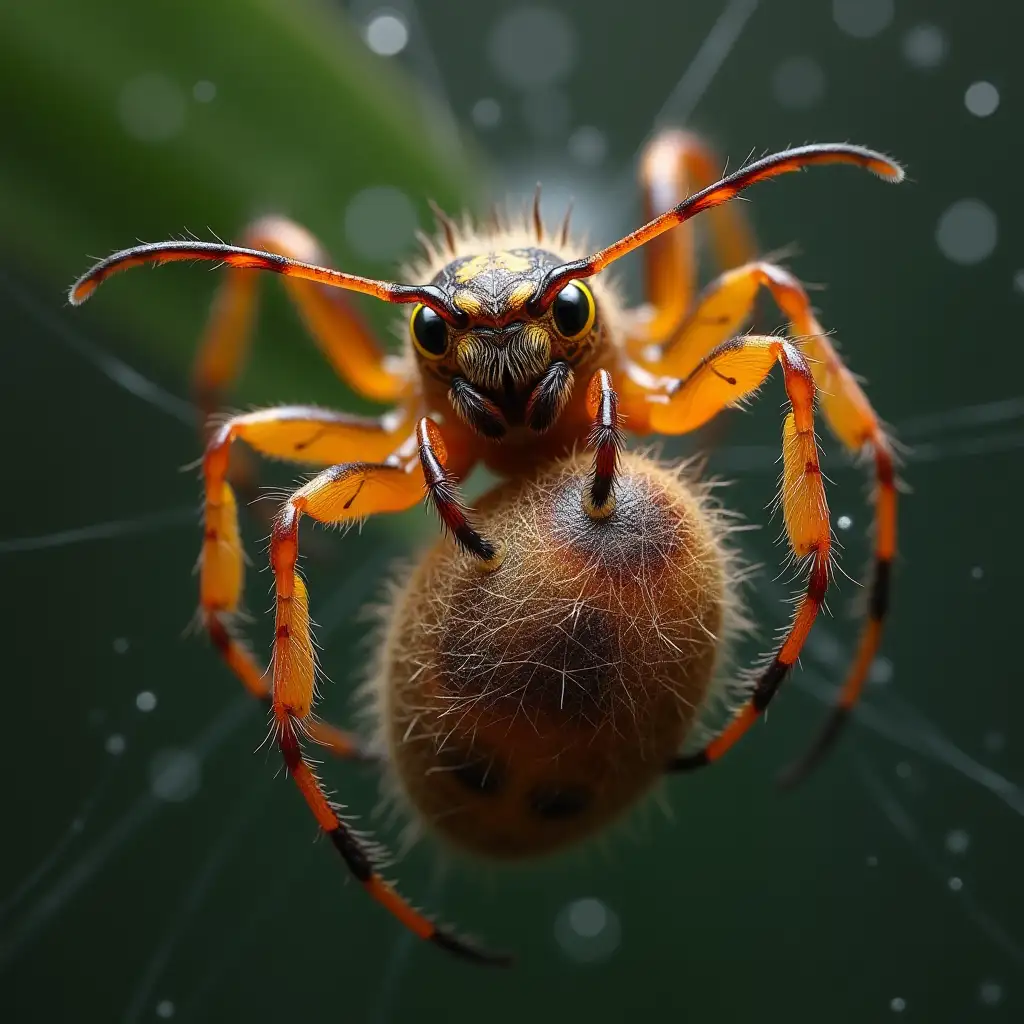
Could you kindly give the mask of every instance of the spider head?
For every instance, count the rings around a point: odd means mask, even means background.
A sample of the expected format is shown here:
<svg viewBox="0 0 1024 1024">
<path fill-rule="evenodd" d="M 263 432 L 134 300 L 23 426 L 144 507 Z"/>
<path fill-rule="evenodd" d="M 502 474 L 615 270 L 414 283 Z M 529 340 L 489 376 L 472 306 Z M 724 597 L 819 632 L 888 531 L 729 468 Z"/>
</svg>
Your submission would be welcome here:
<svg viewBox="0 0 1024 1024">
<path fill-rule="evenodd" d="M 447 386 L 449 399 L 456 414 L 477 433 L 498 440 L 511 426 L 524 425 L 540 433 L 556 421 L 571 393 L 574 367 L 587 360 L 602 336 L 602 326 L 593 294 L 586 282 L 571 281 L 543 306 L 536 304 L 545 275 L 563 264 L 562 258 L 540 248 L 519 248 L 459 258 L 444 266 L 430 284 L 445 296 L 451 316 L 446 317 L 430 306 L 417 303 L 410 318 L 410 336 L 422 374 Z"/>
</svg>

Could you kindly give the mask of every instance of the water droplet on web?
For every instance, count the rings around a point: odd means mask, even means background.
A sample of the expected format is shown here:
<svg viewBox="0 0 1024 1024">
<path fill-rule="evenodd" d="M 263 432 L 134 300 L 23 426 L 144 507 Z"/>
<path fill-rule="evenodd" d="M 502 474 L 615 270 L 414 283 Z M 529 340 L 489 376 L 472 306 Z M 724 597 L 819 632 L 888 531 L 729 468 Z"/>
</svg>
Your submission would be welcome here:
<svg viewBox="0 0 1024 1024">
<path fill-rule="evenodd" d="M 382 10 L 369 19 L 364 30 L 364 38 L 368 47 L 374 52 L 382 56 L 395 56 L 408 46 L 409 32 L 405 20 L 396 11 Z"/>
<path fill-rule="evenodd" d="M 125 654 L 129 649 L 130 644 L 127 638 L 119 637 L 113 640 L 112 646 L 115 653 L 121 655 Z"/>
<path fill-rule="evenodd" d="M 832 6 L 834 19 L 838 27 L 848 34 L 857 38 L 869 38 L 879 34 L 890 24 L 894 16 L 894 0 L 833 0 Z"/>
<path fill-rule="evenodd" d="M 894 1012 L 899 1013 L 904 1011 L 906 1007 L 906 1001 L 901 997 L 893 997 L 890 1002 L 890 1009 Z"/>
<path fill-rule="evenodd" d="M 142 712 L 147 713 L 152 711 L 156 708 L 157 702 L 156 695 L 150 691 L 142 691 L 136 695 L 135 701 L 137 709 Z"/>
<path fill-rule="evenodd" d="M 924 70 L 937 67 L 944 59 L 948 49 L 946 37 L 940 28 L 931 24 L 920 24 L 910 29 L 903 38 L 903 53 L 908 62 L 914 67 Z"/>
<path fill-rule="evenodd" d="M 993 1007 L 1001 1003 L 1004 997 L 1004 990 L 1001 984 L 992 980 L 984 980 L 979 987 L 979 999 L 982 1004 L 986 1006 Z"/>
<path fill-rule="evenodd" d="M 963 882 L 961 878 L 957 876 L 953 876 L 948 879 L 948 886 L 951 891 L 958 892 L 962 890 L 963 886 Z"/>
<path fill-rule="evenodd" d="M 479 128 L 488 129 L 496 127 L 501 121 L 502 113 L 500 105 L 494 98 L 485 97 L 478 100 L 472 107 L 470 116 L 474 124 Z"/>
<path fill-rule="evenodd" d="M 603 902 L 595 898 L 582 898 L 574 901 L 563 908 L 556 917 L 554 929 L 556 939 L 565 954 L 571 959 L 579 963 L 598 962 L 606 959 L 613 954 L 620 944 L 621 930 L 617 914 Z"/>
<path fill-rule="evenodd" d="M 538 6 L 523 6 L 515 8 L 503 15 L 491 31 L 488 41 L 488 54 L 499 77 L 508 84 L 521 89 L 533 89 L 554 84 L 567 76 L 575 63 L 576 39 L 574 28 L 564 14 L 551 8 Z"/>
<path fill-rule="evenodd" d="M 162 1000 L 156 1005 L 155 1010 L 157 1017 L 164 1019 L 169 1019 L 173 1017 L 175 1010 L 174 1003 L 169 1000 Z"/>
<path fill-rule="evenodd" d="M 1000 100 L 999 93 L 996 87 L 987 81 L 978 81 L 970 85 L 965 92 L 964 100 L 966 108 L 971 114 L 982 118 L 990 116 L 997 110 Z"/>
<path fill-rule="evenodd" d="M 197 102 L 204 103 L 209 103 L 216 97 L 217 91 L 217 87 L 212 81 L 206 80 L 200 80 L 195 83 L 192 90 L 193 97 Z"/>
<path fill-rule="evenodd" d="M 837 528 L 841 530 L 847 530 L 851 528 L 853 524 L 853 519 L 847 515 L 840 515 L 837 520 Z"/>
<path fill-rule="evenodd" d="M 957 855 L 964 855 L 970 846 L 970 836 L 965 830 L 957 828 L 950 831 L 946 834 L 945 845 L 948 852 Z"/>
<path fill-rule="evenodd" d="M 354 250 L 364 257 L 384 262 L 393 261 L 411 246 L 418 223 L 417 211 L 411 199 L 401 190 L 391 186 L 383 185 L 369 187 L 358 192 L 351 198 L 345 210 L 344 219 L 346 238 Z"/>
<path fill-rule="evenodd" d="M 954 202 L 940 217 L 936 230 L 936 241 L 943 254 L 953 262 L 963 265 L 971 265 L 981 262 L 992 254 L 996 246 L 998 235 L 996 215 L 983 201 L 973 198 L 966 198 Z"/>
<path fill-rule="evenodd" d="M 201 767 L 199 759 L 193 751 L 185 749 L 169 748 L 157 752 L 150 763 L 149 772 L 150 789 L 154 796 L 168 802 L 183 802 L 193 797 L 200 787 L 201 781 Z"/>
<path fill-rule="evenodd" d="M 105 748 L 106 752 L 114 756 L 119 756 L 124 753 L 126 746 L 126 742 L 124 736 L 120 734 L 112 734 L 105 740 Z"/>
<path fill-rule="evenodd" d="M 133 138 L 143 142 L 156 143 L 168 141 L 180 132 L 184 126 L 186 111 L 185 99 L 179 87 L 169 76 L 156 72 L 141 75 L 126 82 L 118 96 L 118 111 L 121 123 L 127 134 Z"/>
<path fill-rule="evenodd" d="M 599 129 L 593 126 L 582 126 L 572 133 L 568 142 L 568 148 L 570 156 L 579 163 L 588 166 L 596 166 L 602 163 L 607 155 L 608 149 L 608 143 L 605 134 Z"/>
<path fill-rule="evenodd" d="M 778 65 L 772 75 L 772 88 L 773 94 L 780 105 L 789 109 L 799 110 L 808 109 L 820 102 L 825 93 L 825 74 L 819 63 L 809 56 L 796 56 L 787 59 Z"/>
</svg>

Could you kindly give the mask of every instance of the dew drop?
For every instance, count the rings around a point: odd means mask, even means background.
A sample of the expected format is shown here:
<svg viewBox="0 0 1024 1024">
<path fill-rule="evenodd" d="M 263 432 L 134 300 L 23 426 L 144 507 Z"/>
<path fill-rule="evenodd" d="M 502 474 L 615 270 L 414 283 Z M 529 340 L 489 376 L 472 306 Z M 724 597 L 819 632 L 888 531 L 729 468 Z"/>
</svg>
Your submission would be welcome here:
<svg viewBox="0 0 1024 1024">
<path fill-rule="evenodd" d="M 192 750 L 173 748 L 167 748 L 156 753 L 150 762 L 149 771 L 150 791 L 159 799 L 173 803 L 184 802 L 194 796 L 201 786 L 201 764 L 196 754 Z"/>
<path fill-rule="evenodd" d="M 479 128 L 488 129 L 496 127 L 501 121 L 502 113 L 500 105 L 495 99 L 488 97 L 480 98 L 473 106 L 470 115 L 474 124 Z"/>
<path fill-rule="evenodd" d="M 403 191 L 391 186 L 381 185 L 364 189 L 354 195 L 347 205 L 344 216 L 346 238 L 353 249 L 366 258 L 383 262 L 395 260 L 411 245 L 418 222 L 416 209 L 412 201 Z"/>
<path fill-rule="evenodd" d="M 408 46 L 409 32 L 405 20 L 396 12 L 389 10 L 382 10 L 373 16 L 366 24 L 364 31 L 364 38 L 368 47 L 374 52 L 382 56 L 395 56 Z"/>
<path fill-rule="evenodd" d="M 554 928 L 556 939 L 565 954 L 571 959 L 579 963 L 592 963 L 605 960 L 613 954 L 620 944 L 621 928 L 617 914 L 602 901 L 595 898 L 582 898 L 566 905 L 556 917 Z"/>
<path fill-rule="evenodd" d="M 564 14 L 554 9 L 541 6 L 523 6 L 514 8 L 503 15 L 491 31 L 488 41 L 488 53 L 498 75 L 506 83 L 524 90 L 553 85 L 567 77 L 575 62 L 576 40 L 574 28 Z"/>
<path fill-rule="evenodd" d="M 142 691 L 137 694 L 135 701 L 136 706 L 139 711 L 146 713 L 153 711 L 157 705 L 157 699 L 155 694 L 150 691 Z"/>
<path fill-rule="evenodd" d="M 185 100 L 181 90 L 175 82 L 166 75 L 154 72 L 141 75 L 125 83 L 118 98 L 118 111 L 122 125 L 129 136 L 143 142 L 154 143 L 166 142 L 179 133 L 184 126 L 186 113 Z"/>
<path fill-rule="evenodd" d="M 949 831 L 945 838 L 945 845 L 948 852 L 957 855 L 964 855 L 970 846 L 970 836 L 965 830 L 957 828 Z"/>
<path fill-rule="evenodd" d="M 108 754 L 115 756 L 119 756 L 124 753 L 126 746 L 126 742 L 123 735 L 114 733 L 110 735 L 105 742 L 105 749 Z"/>
<path fill-rule="evenodd" d="M 847 530 L 851 528 L 853 524 L 853 521 L 851 517 L 847 515 L 840 515 L 837 520 L 837 527 L 841 530 Z"/>
<path fill-rule="evenodd" d="M 944 59 L 948 49 L 946 37 L 940 28 L 931 24 L 920 24 L 910 29 L 903 38 L 903 53 L 908 62 L 918 69 L 927 70 L 938 66 Z"/>
<path fill-rule="evenodd" d="M 809 56 L 794 56 L 781 62 L 772 74 L 772 91 L 778 103 L 785 108 L 797 110 L 809 109 L 821 101 L 825 91 L 825 74 L 819 63 Z"/>
<path fill-rule="evenodd" d="M 848 34 L 857 38 L 869 38 L 879 34 L 892 22 L 894 15 L 894 0 L 833 0 L 832 6 L 834 19 L 839 28 Z"/>
<path fill-rule="evenodd" d="M 981 118 L 990 116 L 997 110 L 1000 100 L 999 92 L 995 86 L 985 81 L 979 81 L 971 84 L 966 90 L 964 98 L 965 106 L 970 113 Z"/>
<path fill-rule="evenodd" d="M 940 217 L 936 231 L 936 240 L 940 249 L 948 259 L 962 265 L 972 265 L 984 261 L 995 250 L 998 234 L 996 216 L 986 204 L 976 198 L 966 198 L 954 202 Z"/>
<path fill-rule="evenodd" d="M 217 87 L 212 81 L 206 80 L 200 80 L 195 83 L 192 90 L 193 97 L 197 102 L 204 103 L 209 103 L 216 97 L 217 91 Z"/>
</svg>

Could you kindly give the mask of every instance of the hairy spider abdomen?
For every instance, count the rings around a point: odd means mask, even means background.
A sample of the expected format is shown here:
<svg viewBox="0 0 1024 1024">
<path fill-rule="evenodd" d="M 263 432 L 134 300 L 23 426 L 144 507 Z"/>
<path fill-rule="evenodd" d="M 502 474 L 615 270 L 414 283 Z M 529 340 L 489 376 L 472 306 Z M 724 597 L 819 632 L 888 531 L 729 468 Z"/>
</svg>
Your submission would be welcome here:
<svg viewBox="0 0 1024 1024">
<path fill-rule="evenodd" d="M 395 597 L 377 685 L 382 724 L 400 790 L 433 829 L 459 847 L 492 858 L 511 859 L 543 854 L 574 842 L 602 828 L 650 789 L 679 750 L 710 694 L 721 638 L 727 623 L 728 556 L 721 542 L 722 531 L 702 493 L 680 474 L 639 455 L 622 454 L 613 514 L 601 519 L 586 514 L 583 498 L 593 458 L 586 452 L 549 465 L 533 478 L 501 484 L 480 501 L 476 517 L 483 534 L 505 542 L 505 561 L 491 573 L 449 542 L 438 543 L 421 561 Z"/>
</svg>

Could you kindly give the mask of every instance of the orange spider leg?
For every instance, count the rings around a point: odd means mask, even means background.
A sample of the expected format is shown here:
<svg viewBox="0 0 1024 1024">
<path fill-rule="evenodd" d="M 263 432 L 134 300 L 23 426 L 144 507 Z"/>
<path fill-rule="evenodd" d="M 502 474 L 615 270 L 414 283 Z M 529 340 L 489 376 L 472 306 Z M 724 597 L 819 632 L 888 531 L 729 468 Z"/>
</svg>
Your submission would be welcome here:
<svg viewBox="0 0 1024 1024">
<path fill-rule="evenodd" d="M 777 361 L 782 367 L 791 410 L 784 419 L 782 442 L 783 460 L 781 503 L 790 548 L 796 557 L 811 561 L 807 586 L 783 642 L 757 678 L 750 697 L 723 731 L 699 752 L 678 758 L 671 766 L 673 770 L 688 770 L 709 764 L 730 749 L 766 709 L 800 653 L 823 602 L 827 588 L 831 547 L 830 523 L 814 430 L 815 383 L 807 362 L 793 343 L 776 337 L 742 336 L 720 345 L 705 358 L 690 376 L 667 387 L 665 395 L 652 395 L 651 421 L 654 430 L 671 435 L 695 430 L 725 408 L 758 390 Z"/>
<path fill-rule="evenodd" d="M 336 373 L 361 395 L 386 404 L 399 398 L 407 386 L 396 370 L 397 362 L 383 353 L 362 318 L 345 295 L 334 288 L 294 277 L 285 277 L 285 286 L 309 331 Z M 194 365 L 195 390 L 207 412 L 219 405 L 218 397 L 237 375 L 245 359 L 256 310 L 258 281 L 255 275 L 230 269 L 216 296 Z M 264 250 L 309 264 L 324 264 L 327 256 L 318 242 L 304 227 L 283 218 L 268 217 L 252 223 L 244 232 L 242 245 L 251 249 Z"/>
<path fill-rule="evenodd" d="M 216 649 L 251 695 L 269 702 L 271 693 L 265 674 L 242 639 L 232 630 L 232 619 L 239 607 L 244 585 L 244 555 L 240 541 L 236 497 L 227 476 L 231 446 L 239 438 L 264 455 L 302 463 L 331 464 L 357 453 L 383 459 L 409 431 L 412 422 L 399 410 L 376 420 L 307 406 L 288 406 L 265 409 L 230 418 L 213 430 L 203 460 L 204 492 L 204 537 L 200 560 L 200 615 Z M 311 735 L 339 757 L 361 758 L 369 756 L 357 738 L 326 723 L 316 722 L 310 726 Z"/>
<path fill-rule="evenodd" d="M 443 929 L 409 905 L 378 872 L 369 849 L 344 822 L 340 807 L 330 800 L 301 747 L 301 736 L 306 732 L 316 693 L 316 668 L 305 583 L 297 571 L 299 521 L 304 515 L 326 524 L 342 524 L 374 514 L 407 509 L 423 497 L 426 489 L 432 498 L 435 480 L 424 477 L 428 454 L 442 478 L 451 486 L 452 480 L 444 459 L 444 446 L 437 427 L 424 419 L 416 430 L 417 455 L 404 446 L 382 463 L 345 463 L 328 468 L 294 493 L 274 521 L 269 558 L 275 579 L 276 627 L 273 655 L 272 712 L 276 737 L 288 770 L 322 830 L 326 833 L 347 867 L 367 892 L 414 934 L 459 955 L 481 963 L 500 965 L 510 962 L 506 956 L 489 953 Z"/>
<path fill-rule="evenodd" d="M 890 440 L 859 383 L 840 358 L 812 310 L 809 297 L 799 280 L 783 268 L 759 261 L 725 273 L 706 289 L 693 313 L 675 336 L 660 347 L 659 358 L 649 364 L 652 375 L 685 376 L 715 344 L 734 333 L 749 321 L 758 291 L 765 287 L 789 321 L 790 332 L 808 357 L 818 390 L 821 411 L 832 432 L 851 453 L 860 453 L 867 447 L 873 452 L 875 484 L 874 568 L 869 590 L 868 616 L 853 661 L 834 708 L 807 754 L 783 773 L 782 784 L 791 785 L 801 780 L 822 758 L 836 738 L 862 690 L 879 645 L 889 602 L 891 567 L 896 548 L 896 499 L 895 458 Z"/>
<path fill-rule="evenodd" d="M 708 146 L 692 133 L 673 129 L 660 132 L 645 148 L 639 165 L 645 219 L 649 221 L 661 216 L 691 194 L 712 184 L 719 177 L 720 163 Z M 644 344 L 663 341 L 690 311 L 697 272 L 692 228 L 684 226 L 654 239 L 644 248 L 647 301 L 653 310 L 640 340 Z M 744 216 L 735 205 L 725 205 L 710 212 L 710 232 L 720 267 L 732 267 L 749 261 L 756 254 L 756 243 Z"/>
</svg>

